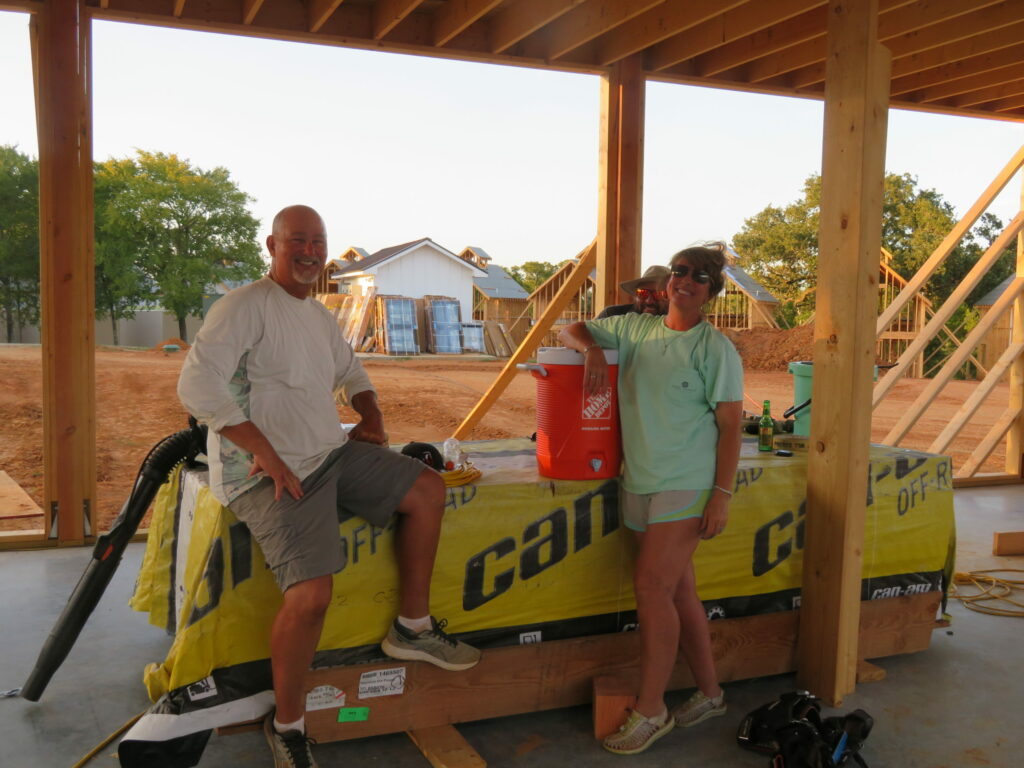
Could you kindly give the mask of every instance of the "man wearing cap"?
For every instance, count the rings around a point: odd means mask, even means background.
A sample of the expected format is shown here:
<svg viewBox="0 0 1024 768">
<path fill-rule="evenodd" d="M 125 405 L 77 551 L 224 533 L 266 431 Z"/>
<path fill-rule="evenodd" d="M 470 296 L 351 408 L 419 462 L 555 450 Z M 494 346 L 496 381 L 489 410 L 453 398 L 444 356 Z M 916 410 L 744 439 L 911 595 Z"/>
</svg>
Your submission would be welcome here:
<svg viewBox="0 0 1024 768">
<path fill-rule="evenodd" d="M 625 281 L 620 284 L 620 289 L 633 297 L 633 302 L 624 304 L 607 306 L 597 317 L 599 319 L 633 312 L 640 314 L 665 315 L 668 310 L 668 298 L 665 286 L 670 273 L 668 267 L 656 265 L 648 268 L 641 277 L 633 280 Z"/>
</svg>

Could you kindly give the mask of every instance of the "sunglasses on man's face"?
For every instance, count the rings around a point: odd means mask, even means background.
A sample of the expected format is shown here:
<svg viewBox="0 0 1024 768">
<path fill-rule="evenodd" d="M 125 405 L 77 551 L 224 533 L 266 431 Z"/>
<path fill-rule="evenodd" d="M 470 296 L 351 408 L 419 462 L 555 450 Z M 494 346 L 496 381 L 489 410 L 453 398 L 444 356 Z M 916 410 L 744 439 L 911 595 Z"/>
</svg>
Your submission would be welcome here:
<svg viewBox="0 0 1024 768">
<path fill-rule="evenodd" d="M 639 300 L 658 299 L 663 299 L 667 298 L 667 292 L 663 290 L 657 290 L 642 288 L 635 289 L 635 295 Z"/>
<path fill-rule="evenodd" d="M 676 264 L 671 267 L 671 273 L 674 277 L 681 278 L 685 278 L 688 274 L 693 281 L 702 284 L 706 284 L 710 282 L 711 278 L 710 274 L 706 270 L 698 269 L 691 269 L 690 265 L 682 264 Z"/>
</svg>

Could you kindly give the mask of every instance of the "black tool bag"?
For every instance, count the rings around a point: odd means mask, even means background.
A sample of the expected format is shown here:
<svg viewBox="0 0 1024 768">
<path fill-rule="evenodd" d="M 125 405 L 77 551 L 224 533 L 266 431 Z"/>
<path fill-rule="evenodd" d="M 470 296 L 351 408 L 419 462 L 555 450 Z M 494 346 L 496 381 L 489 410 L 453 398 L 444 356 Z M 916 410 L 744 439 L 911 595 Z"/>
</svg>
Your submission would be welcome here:
<svg viewBox="0 0 1024 768">
<path fill-rule="evenodd" d="M 419 460 L 439 472 L 443 472 L 445 469 L 444 462 L 441 453 L 436 447 L 429 443 L 419 442 L 413 441 L 404 446 L 401 452 L 403 454 Z"/>
<path fill-rule="evenodd" d="M 784 694 L 778 699 L 751 712 L 741 723 L 737 735 L 737 741 L 742 747 L 771 756 L 770 768 L 835 768 L 852 765 L 868 768 L 859 751 L 873 727 L 873 719 L 860 708 L 842 717 L 821 718 L 819 700 L 806 692 L 797 691 Z"/>
</svg>

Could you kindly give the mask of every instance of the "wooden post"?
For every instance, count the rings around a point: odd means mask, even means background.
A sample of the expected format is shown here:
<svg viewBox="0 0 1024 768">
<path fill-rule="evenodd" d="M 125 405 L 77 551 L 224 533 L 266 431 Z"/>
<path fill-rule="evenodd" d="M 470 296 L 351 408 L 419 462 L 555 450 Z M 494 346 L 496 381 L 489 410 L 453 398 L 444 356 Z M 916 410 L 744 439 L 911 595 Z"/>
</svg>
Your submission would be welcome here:
<svg viewBox="0 0 1024 768">
<path fill-rule="evenodd" d="M 1007 433 L 1006 444 L 1005 467 L 1006 473 L 1020 477 L 1024 474 L 1022 463 L 1024 456 L 1024 417 L 1017 417 Z M 1010 366 L 1009 408 L 1014 411 L 1020 410 L 1024 405 L 1024 357 L 1018 355 Z M 1010 346 L 1024 341 L 1024 295 L 1018 295 L 1012 309 Z M 1017 235 L 1016 276 L 1024 276 L 1024 230 Z M 1020 208 L 1024 213 L 1024 173 L 1022 173 Z"/>
<path fill-rule="evenodd" d="M 95 493 L 94 266 L 93 255 L 91 110 L 89 93 L 91 23 L 82 0 L 49 0 L 41 5 L 32 23 L 39 150 L 40 268 L 44 436 L 44 509 L 47 529 L 60 545 L 85 542 Z"/>
<path fill-rule="evenodd" d="M 608 305 L 623 302 L 618 287 L 619 283 L 640 276 L 644 133 L 645 81 L 642 71 L 640 54 L 636 54 L 614 64 L 601 81 L 601 122 L 600 145 L 597 282 L 594 310 L 595 314 Z"/>
<path fill-rule="evenodd" d="M 836 705 L 856 686 L 857 642 L 871 411 L 871 394 L 877 308 L 882 203 L 889 78 L 891 55 L 877 40 L 877 0 L 829 0 L 829 11 L 819 247 L 820 251 L 814 346 L 813 416 L 809 443 L 806 533 L 800 615 L 798 685 Z"/>
</svg>

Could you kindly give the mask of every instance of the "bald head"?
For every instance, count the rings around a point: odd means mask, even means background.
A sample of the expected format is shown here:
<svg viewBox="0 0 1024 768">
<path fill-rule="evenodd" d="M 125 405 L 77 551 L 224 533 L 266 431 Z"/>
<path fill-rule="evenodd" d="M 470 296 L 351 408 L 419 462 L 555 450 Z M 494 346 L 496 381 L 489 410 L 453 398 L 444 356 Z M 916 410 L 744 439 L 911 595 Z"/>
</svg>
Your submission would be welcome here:
<svg viewBox="0 0 1024 768">
<path fill-rule="evenodd" d="M 271 258 L 270 277 L 289 293 L 297 298 L 303 299 L 307 297 L 320 277 L 325 266 L 327 249 L 325 225 L 321 217 L 313 208 L 303 205 L 294 205 L 282 209 L 273 219 L 272 232 L 266 242 Z"/>
<path fill-rule="evenodd" d="M 283 232 L 285 227 L 295 220 L 307 220 L 314 217 L 319 223 L 320 229 L 325 233 L 325 226 L 322 219 L 316 210 L 309 206 L 297 204 L 286 207 L 277 213 L 273 220 L 272 227 L 272 232 L 273 236 L 278 237 Z"/>
</svg>

